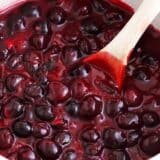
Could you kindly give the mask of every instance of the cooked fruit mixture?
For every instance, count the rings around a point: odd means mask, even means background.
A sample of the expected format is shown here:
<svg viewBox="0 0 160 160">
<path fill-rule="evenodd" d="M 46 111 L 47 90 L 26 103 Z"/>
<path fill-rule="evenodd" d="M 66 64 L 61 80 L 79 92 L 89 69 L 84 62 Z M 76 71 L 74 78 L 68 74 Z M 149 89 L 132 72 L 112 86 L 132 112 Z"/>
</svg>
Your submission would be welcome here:
<svg viewBox="0 0 160 160">
<path fill-rule="evenodd" d="M 145 160 L 155 155 L 160 152 L 160 63 L 158 53 L 160 53 L 160 33 L 152 27 L 150 27 L 134 50 L 126 71 L 126 77 L 122 91 L 118 91 L 117 86 L 107 72 L 99 70 L 97 67 L 86 64 L 78 63 L 81 58 L 96 52 L 109 42 L 117 34 L 132 15 L 131 9 L 113 4 L 109 1 L 99 0 L 38 0 L 34 2 L 29 2 L 0 17 L 0 153 L 10 160 Z"/>
</svg>

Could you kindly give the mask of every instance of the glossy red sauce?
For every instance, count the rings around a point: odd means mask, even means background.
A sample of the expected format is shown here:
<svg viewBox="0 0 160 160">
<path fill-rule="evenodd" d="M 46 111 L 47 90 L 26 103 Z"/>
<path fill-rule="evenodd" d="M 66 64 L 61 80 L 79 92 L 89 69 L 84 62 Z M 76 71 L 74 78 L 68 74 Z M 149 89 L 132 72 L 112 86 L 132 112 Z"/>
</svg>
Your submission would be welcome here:
<svg viewBox="0 0 160 160">
<path fill-rule="evenodd" d="M 20 7 L 5 15 L 0 17 L 0 153 L 11 160 L 144 160 L 149 158 L 160 152 L 160 86 L 159 82 L 160 78 L 160 62 L 159 57 L 160 49 L 159 45 L 160 41 L 160 33 L 150 26 L 134 50 L 126 70 L 124 84 L 120 92 L 116 85 L 108 73 L 92 65 L 80 63 L 82 58 L 98 51 L 105 45 L 110 42 L 126 23 L 133 13 L 131 9 L 123 9 L 124 5 L 117 6 L 112 4 L 111 1 L 95 0 L 39 0 L 32 3 L 28 3 Z"/>
</svg>

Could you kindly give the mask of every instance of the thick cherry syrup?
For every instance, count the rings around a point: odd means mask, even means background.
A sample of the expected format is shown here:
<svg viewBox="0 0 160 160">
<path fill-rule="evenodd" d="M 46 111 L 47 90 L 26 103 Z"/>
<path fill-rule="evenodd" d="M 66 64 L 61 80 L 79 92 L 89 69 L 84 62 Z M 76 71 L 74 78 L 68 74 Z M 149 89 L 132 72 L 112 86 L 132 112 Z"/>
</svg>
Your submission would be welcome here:
<svg viewBox="0 0 160 160">
<path fill-rule="evenodd" d="M 117 6 L 109 1 L 97 0 L 38 0 L 36 1 L 27 3 L 0 17 L 0 154 L 6 157 L 10 160 L 144 160 L 155 155 L 160 152 L 160 86 L 159 82 L 160 78 L 160 66 L 159 53 L 160 33 L 151 26 L 146 32 L 139 43 L 135 48 L 129 63 L 127 67 L 124 84 L 120 92 L 109 74 L 99 69 L 92 65 L 81 63 L 82 58 L 98 51 L 105 45 L 110 42 L 113 38 L 121 29 L 132 15 L 132 11 L 125 8 Z"/>
</svg>

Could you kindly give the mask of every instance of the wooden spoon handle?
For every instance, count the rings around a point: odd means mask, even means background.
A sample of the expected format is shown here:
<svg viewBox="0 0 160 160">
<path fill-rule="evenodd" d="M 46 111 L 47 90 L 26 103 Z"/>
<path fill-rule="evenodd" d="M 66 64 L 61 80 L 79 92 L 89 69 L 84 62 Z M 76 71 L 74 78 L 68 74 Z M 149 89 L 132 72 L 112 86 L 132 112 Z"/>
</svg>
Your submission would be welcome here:
<svg viewBox="0 0 160 160">
<path fill-rule="evenodd" d="M 128 22 L 125 26 L 113 40 L 105 47 L 100 51 L 104 52 L 108 52 L 110 53 L 117 58 L 122 61 L 124 65 L 127 65 L 127 60 L 132 50 L 135 46 L 147 28 L 158 14 L 160 11 L 160 0 L 143 0 L 143 1 L 140 6 L 136 12 Z"/>
</svg>

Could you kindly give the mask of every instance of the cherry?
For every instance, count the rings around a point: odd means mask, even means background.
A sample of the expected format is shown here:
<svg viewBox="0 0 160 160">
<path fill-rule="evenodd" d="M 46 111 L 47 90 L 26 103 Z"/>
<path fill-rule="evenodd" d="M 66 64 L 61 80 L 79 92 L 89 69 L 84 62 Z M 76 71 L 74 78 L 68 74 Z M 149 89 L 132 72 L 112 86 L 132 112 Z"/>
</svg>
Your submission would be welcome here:
<svg viewBox="0 0 160 160">
<path fill-rule="evenodd" d="M 114 129 L 115 128 L 106 128 L 103 133 L 103 138 L 104 144 L 106 148 L 115 149 L 121 149 L 125 147 L 126 145 L 127 140 L 125 135 L 122 131 Z"/>
<path fill-rule="evenodd" d="M 61 147 L 56 143 L 55 142 L 48 139 L 42 139 L 44 140 L 40 140 L 37 144 L 36 147 L 39 154 L 42 158 L 47 160 L 48 159 L 57 159 L 60 155 L 62 151 Z"/>
<path fill-rule="evenodd" d="M 32 126 L 29 122 L 20 120 L 18 120 L 14 122 L 12 127 L 14 134 L 18 136 L 19 137 L 21 137 L 25 138 L 31 136 L 32 132 Z"/>
<path fill-rule="evenodd" d="M 81 3 L 77 5 L 78 7 L 79 8 L 75 8 L 75 10 L 78 14 L 78 16 L 87 16 L 91 14 L 92 14 L 92 8 L 90 4 L 89 5 L 89 0 L 87 0 L 83 2 L 78 2 Z M 76 3 L 78 3 L 77 1 Z"/>
<path fill-rule="evenodd" d="M 5 117 L 10 118 L 16 117 L 20 116 L 23 112 L 24 110 L 24 106 L 21 99 L 17 97 L 14 97 L 10 99 L 3 107 L 3 113 Z"/>
<path fill-rule="evenodd" d="M 63 102 L 68 99 L 68 98 L 70 94 L 69 88 L 64 84 L 62 82 L 54 81 L 51 83 L 49 83 L 49 88 L 48 97 L 50 101 L 54 103 L 59 102 Z"/>
<path fill-rule="evenodd" d="M 72 140 L 70 133 L 68 132 L 59 132 L 57 135 L 56 133 L 55 140 L 61 147 L 65 147 L 69 145 L 71 142 L 71 138 Z"/>
<path fill-rule="evenodd" d="M 88 93 L 89 91 L 89 85 L 84 79 L 78 78 L 79 79 L 74 79 L 71 85 L 71 90 L 73 94 L 73 96 L 77 99 L 81 98 L 82 97 Z"/>
<path fill-rule="evenodd" d="M 100 136 L 98 132 L 96 131 L 98 130 L 92 129 L 88 129 L 84 130 L 81 134 L 81 137 L 83 141 L 91 143 L 92 142 L 97 142 L 97 140 L 98 140 Z"/>
<path fill-rule="evenodd" d="M 91 46 L 91 51 L 92 49 L 91 53 L 94 53 L 98 51 L 102 48 L 102 43 L 98 38 L 94 37 L 88 37 L 89 42 Z"/>
<path fill-rule="evenodd" d="M 125 110 L 125 106 L 123 102 L 124 101 L 122 101 L 118 99 L 119 100 L 108 100 L 105 104 L 105 110 L 107 115 L 112 118 L 116 116 Z"/>
<path fill-rule="evenodd" d="M 63 155 L 63 160 L 76 160 L 77 159 L 77 155 L 75 151 L 72 149 L 70 149 L 66 151 Z"/>
<path fill-rule="evenodd" d="M 142 81 L 146 82 L 144 81 L 149 81 L 151 77 L 151 73 L 150 72 L 147 68 L 143 67 L 142 67 L 135 69 L 135 71 L 133 73 L 133 77 L 138 80 Z"/>
<path fill-rule="evenodd" d="M 0 99 L 3 98 L 4 92 L 4 84 L 1 80 L 0 82 Z"/>
<path fill-rule="evenodd" d="M 102 151 L 102 147 L 101 144 L 97 143 L 93 143 L 95 144 L 88 144 L 84 147 L 85 153 L 86 155 L 93 156 L 100 156 Z"/>
<path fill-rule="evenodd" d="M 70 42 L 74 42 L 79 39 L 81 34 L 79 30 L 79 25 L 75 24 L 77 23 L 73 24 L 75 23 L 71 23 L 69 24 L 64 28 L 65 32 L 63 34 L 64 40 Z"/>
<path fill-rule="evenodd" d="M 147 127 L 154 127 L 159 124 L 160 121 L 159 116 L 157 113 L 151 111 L 147 111 L 143 113 L 142 113 L 141 117 L 142 115 L 142 120 L 143 124 Z"/>
<path fill-rule="evenodd" d="M 66 14 L 64 10 L 63 9 L 59 7 L 57 7 L 50 9 L 50 11 L 48 13 L 48 17 L 50 21 L 54 24 L 59 25 L 64 23 L 66 18 Z"/>
<path fill-rule="evenodd" d="M 18 74 L 11 74 L 7 76 L 6 81 L 6 85 L 7 89 L 11 92 L 16 91 L 16 90 L 18 86 L 22 81 L 24 78 L 22 75 Z"/>
<path fill-rule="evenodd" d="M 102 0 L 93 0 L 93 3 L 92 4 L 94 8 L 97 12 L 103 12 L 107 9 L 106 5 L 107 3 Z"/>
<path fill-rule="evenodd" d="M 24 92 L 26 92 L 24 93 L 31 97 L 36 98 L 37 97 L 41 97 L 43 93 L 42 89 L 39 85 L 35 84 L 31 84 L 27 85 Z"/>
<path fill-rule="evenodd" d="M 47 34 L 51 33 L 51 27 L 48 21 L 46 20 L 41 20 L 43 19 L 39 20 L 38 20 L 34 22 L 33 27 L 34 31 L 38 34 Z"/>
<path fill-rule="evenodd" d="M 41 10 L 39 6 L 38 5 L 31 2 L 29 2 L 27 3 L 21 7 L 21 13 L 25 16 L 31 18 L 37 18 L 41 16 Z"/>
<path fill-rule="evenodd" d="M 34 152 L 28 147 L 23 147 L 19 149 L 18 154 L 18 160 L 36 160 L 36 156 Z"/>
<path fill-rule="evenodd" d="M 83 19 L 82 23 L 82 27 L 85 32 L 92 34 L 99 34 L 101 31 L 101 27 L 95 19 L 91 17 L 88 18 L 84 19 Z"/>
<path fill-rule="evenodd" d="M 144 153 L 148 155 L 149 156 L 153 156 L 160 152 L 160 139 L 159 135 L 155 134 L 150 134 L 152 135 L 149 135 L 143 138 L 140 142 L 140 147 Z"/>
<path fill-rule="evenodd" d="M 109 159 L 107 160 L 131 160 L 129 154 L 125 151 L 113 151 L 109 153 L 108 156 Z"/>
<path fill-rule="evenodd" d="M 78 115 L 79 111 L 79 104 L 76 102 L 72 100 L 70 102 L 69 100 L 65 107 L 66 112 L 71 116 L 76 117 Z"/>
<path fill-rule="evenodd" d="M 40 123 L 35 123 L 33 127 L 33 133 L 34 137 L 38 138 L 42 138 L 48 136 L 49 132 L 50 132 L 50 128 L 48 124 L 44 122 L 38 122 Z"/>
<path fill-rule="evenodd" d="M 80 117 L 85 118 L 94 118 L 101 113 L 102 107 L 102 103 L 100 97 L 93 95 L 88 95 L 90 96 L 86 96 L 82 102 L 80 106 L 80 108 L 79 113 Z"/>
<path fill-rule="evenodd" d="M 30 43 L 35 49 L 40 50 L 46 49 L 50 41 L 50 37 L 51 38 L 49 34 L 49 36 L 47 35 L 37 34 L 33 34 L 30 38 Z"/>
<path fill-rule="evenodd" d="M 53 114 L 51 106 L 36 106 L 35 109 L 36 116 L 40 119 L 46 121 L 52 121 L 53 120 L 55 116 Z"/>
<path fill-rule="evenodd" d="M 68 65 L 72 64 L 78 60 L 79 56 L 78 49 L 76 47 L 72 46 L 68 46 L 64 47 L 62 55 L 62 60 L 64 64 Z"/>
<path fill-rule="evenodd" d="M 0 46 L 0 62 L 2 62 L 6 60 L 9 54 L 9 50 L 3 46 Z"/>
<path fill-rule="evenodd" d="M 78 47 L 81 53 L 82 54 L 86 55 L 87 54 L 91 54 L 91 46 L 88 39 L 84 38 L 81 38 L 78 42 Z"/>
<path fill-rule="evenodd" d="M 105 15 L 105 20 L 108 26 L 109 25 L 118 25 L 119 26 L 122 22 L 123 24 L 123 15 L 121 13 L 113 11 L 109 12 L 106 12 Z"/>
<path fill-rule="evenodd" d="M 139 106 L 142 102 L 143 101 L 143 97 L 140 91 L 134 87 L 131 87 L 127 88 L 124 92 L 124 100 L 126 104 L 130 107 L 135 107 Z"/>
<path fill-rule="evenodd" d="M 80 66 L 78 65 L 79 66 L 75 66 L 75 68 L 70 71 L 70 76 L 75 77 L 87 77 L 88 76 L 91 69 L 89 65 L 85 64 Z"/>
<path fill-rule="evenodd" d="M 139 131 L 132 130 L 128 132 L 127 137 L 127 146 L 130 146 L 128 147 L 133 146 L 137 144 L 138 144 L 138 142 L 141 137 L 141 132 Z"/>
<path fill-rule="evenodd" d="M 14 142 L 14 137 L 9 129 L 5 128 L 1 128 L 0 131 L 0 149 L 6 150 L 5 149 L 11 148 Z"/>
<path fill-rule="evenodd" d="M 7 65 L 8 65 L 10 69 L 15 69 L 13 70 L 20 68 L 22 65 L 22 55 L 20 55 L 14 54 L 16 55 L 11 55 L 7 61 Z"/>
<path fill-rule="evenodd" d="M 24 23 L 26 23 L 23 17 L 22 17 L 18 15 L 11 15 L 9 19 L 8 20 L 8 25 L 7 23 L 10 33 L 13 34 L 17 31 L 21 31 L 25 29 L 26 28 L 26 24 Z"/>
<path fill-rule="evenodd" d="M 38 54 L 38 53 L 31 51 L 33 52 L 31 52 L 24 54 L 23 59 L 26 70 L 30 73 L 35 73 L 40 67 L 40 58 Z"/>
<path fill-rule="evenodd" d="M 148 66 L 154 68 L 158 68 L 159 67 L 159 63 L 155 57 L 150 56 L 146 56 L 143 60 L 143 64 L 144 64 Z"/>
<path fill-rule="evenodd" d="M 117 118 L 117 122 L 120 128 L 127 129 L 136 129 L 141 127 L 141 121 L 139 115 L 135 113 L 131 112 L 126 112 L 128 113 L 124 113 L 118 116 Z"/>
</svg>

